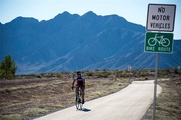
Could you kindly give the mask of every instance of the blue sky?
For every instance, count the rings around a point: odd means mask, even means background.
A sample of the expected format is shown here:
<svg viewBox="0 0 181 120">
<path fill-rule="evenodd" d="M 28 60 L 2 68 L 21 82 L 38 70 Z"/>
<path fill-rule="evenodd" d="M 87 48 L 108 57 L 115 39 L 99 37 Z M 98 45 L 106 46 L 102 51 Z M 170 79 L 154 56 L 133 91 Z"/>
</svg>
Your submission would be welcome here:
<svg viewBox="0 0 181 120">
<path fill-rule="evenodd" d="M 82 15 L 89 11 L 92 11 L 98 15 L 107 15 L 116 14 L 123 17 L 128 20 L 128 21 L 146 26 L 148 4 L 150 3 L 163 4 L 176 4 L 176 13 L 175 20 L 174 35 L 174 39 L 181 39 L 181 0 L 0 0 L 0 22 L 4 24 L 5 23 L 9 22 L 15 18 L 19 16 L 26 17 L 33 17 L 39 20 L 39 21 L 44 20 L 48 20 L 54 17 L 58 14 L 67 11 L 72 14 L 77 14 Z"/>
</svg>

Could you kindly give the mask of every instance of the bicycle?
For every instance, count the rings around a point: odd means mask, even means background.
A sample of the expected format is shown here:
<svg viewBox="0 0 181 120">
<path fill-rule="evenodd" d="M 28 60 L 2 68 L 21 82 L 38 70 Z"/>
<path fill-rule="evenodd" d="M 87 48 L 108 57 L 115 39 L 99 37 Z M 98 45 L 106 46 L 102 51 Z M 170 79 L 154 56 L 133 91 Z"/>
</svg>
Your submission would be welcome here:
<svg viewBox="0 0 181 120">
<path fill-rule="evenodd" d="M 163 34 L 162 36 L 156 36 L 159 34 L 155 34 L 155 37 L 150 37 L 152 38 L 148 39 L 148 44 L 151 46 L 155 46 L 157 43 L 158 41 L 159 45 L 161 44 L 163 47 L 166 47 L 170 45 L 170 40 L 168 38 L 164 38 Z M 160 38 L 160 42 L 158 39 L 156 38 Z"/>
<path fill-rule="evenodd" d="M 82 102 L 82 90 L 81 86 L 75 86 L 78 87 L 78 93 L 76 94 L 75 101 L 75 105 L 77 110 L 82 110 L 83 105 Z M 72 87 L 72 89 L 73 89 L 73 88 Z"/>
</svg>

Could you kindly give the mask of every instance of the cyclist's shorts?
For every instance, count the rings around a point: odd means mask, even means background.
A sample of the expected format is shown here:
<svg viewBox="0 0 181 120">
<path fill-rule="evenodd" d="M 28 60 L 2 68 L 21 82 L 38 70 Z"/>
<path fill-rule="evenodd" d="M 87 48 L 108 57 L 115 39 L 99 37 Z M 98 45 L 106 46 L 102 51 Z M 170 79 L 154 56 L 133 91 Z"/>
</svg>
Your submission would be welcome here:
<svg viewBox="0 0 181 120">
<path fill-rule="evenodd" d="M 83 81 L 77 81 L 76 86 L 79 86 L 83 89 L 85 89 L 85 86 L 83 86 Z"/>
</svg>

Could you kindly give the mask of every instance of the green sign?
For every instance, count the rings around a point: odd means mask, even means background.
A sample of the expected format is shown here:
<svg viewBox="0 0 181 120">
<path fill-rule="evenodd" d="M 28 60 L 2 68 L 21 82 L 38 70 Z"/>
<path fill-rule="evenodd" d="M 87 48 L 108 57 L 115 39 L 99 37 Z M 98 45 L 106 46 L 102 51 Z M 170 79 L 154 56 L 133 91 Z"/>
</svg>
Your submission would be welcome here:
<svg viewBox="0 0 181 120">
<path fill-rule="evenodd" d="M 145 39 L 145 43 L 144 48 L 145 52 L 149 52 L 164 53 L 171 53 L 173 50 L 173 33 L 161 33 L 151 32 L 147 32 L 146 35 Z"/>
</svg>

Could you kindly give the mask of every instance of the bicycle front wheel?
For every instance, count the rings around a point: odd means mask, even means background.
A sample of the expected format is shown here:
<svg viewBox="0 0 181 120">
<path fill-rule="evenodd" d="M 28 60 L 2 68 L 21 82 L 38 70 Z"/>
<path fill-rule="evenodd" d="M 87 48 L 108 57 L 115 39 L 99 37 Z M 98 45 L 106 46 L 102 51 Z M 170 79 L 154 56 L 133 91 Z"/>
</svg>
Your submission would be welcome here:
<svg viewBox="0 0 181 120">
<path fill-rule="evenodd" d="M 79 111 L 80 105 L 80 104 L 78 100 L 76 99 L 75 103 L 77 111 L 78 109 Z"/>
<path fill-rule="evenodd" d="M 75 101 L 76 108 L 77 110 L 81 110 L 83 105 L 82 102 L 81 96 L 79 92 L 79 96 L 78 94 Z"/>
</svg>

